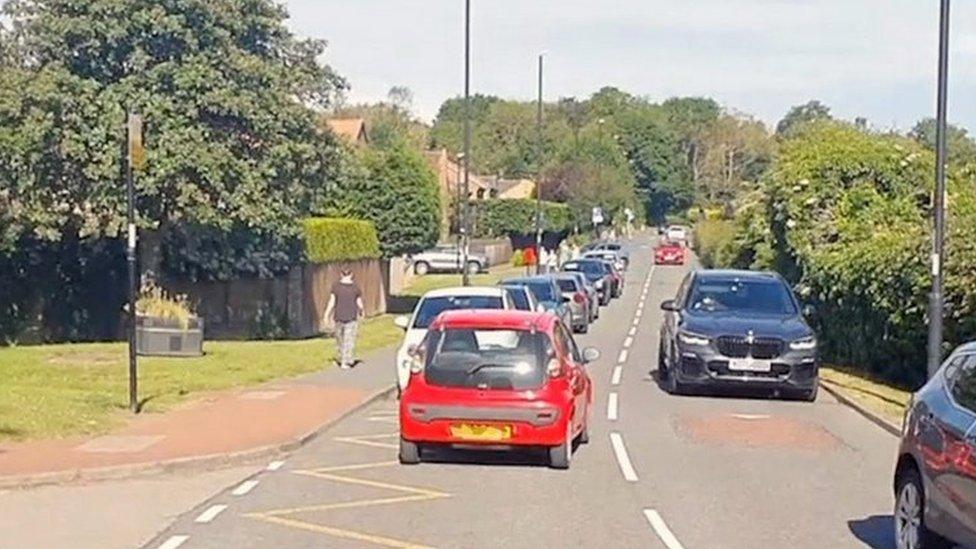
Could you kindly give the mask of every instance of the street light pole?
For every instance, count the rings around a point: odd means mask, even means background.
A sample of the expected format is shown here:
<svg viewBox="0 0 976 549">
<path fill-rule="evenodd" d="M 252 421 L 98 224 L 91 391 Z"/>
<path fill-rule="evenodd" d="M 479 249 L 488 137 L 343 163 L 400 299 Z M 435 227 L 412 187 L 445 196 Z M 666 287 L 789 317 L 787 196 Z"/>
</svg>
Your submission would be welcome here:
<svg viewBox="0 0 976 549">
<path fill-rule="evenodd" d="M 542 158 L 543 148 L 542 144 L 543 138 L 542 128 L 543 118 L 543 70 L 544 54 L 540 54 L 538 58 L 538 92 L 536 129 L 537 133 L 536 154 L 537 163 L 536 202 L 535 230 L 536 234 L 536 257 L 541 259 L 542 241 L 542 200 L 541 196 L 542 190 L 542 177 L 543 165 Z M 541 273 L 541 262 L 537 258 L 536 265 L 536 275 Z"/>
<path fill-rule="evenodd" d="M 456 227 L 455 225 L 456 235 L 456 259 L 458 263 L 457 267 L 461 271 L 461 245 L 462 247 L 461 234 L 462 218 L 461 214 L 462 204 L 461 205 L 462 195 L 461 183 L 462 177 L 462 162 L 465 155 L 462 153 L 458 153 L 455 158 L 455 203 L 454 212 Z"/>
<path fill-rule="evenodd" d="M 947 126 L 948 78 L 950 15 L 950 0 L 941 0 L 940 17 L 939 54 L 936 130 L 936 184 L 933 198 L 934 218 L 933 252 L 931 262 L 933 282 L 929 312 L 928 361 L 928 376 L 932 377 L 940 366 L 942 359 L 943 325 L 944 315 L 943 274 L 945 223 L 946 165 L 947 160 L 946 141 Z"/>
<path fill-rule="evenodd" d="M 462 262 L 462 286 L 470 286 L 470 279 L 467 267 L 468 262 L 469 234 L 468 236 L 470 210 L 469 197 L 470 158 L 471 138 L 470 103 L 470 22 L 471 0 L 465 0 L 464 77 L 464 173 L 462 219 L 460 230 L 461 234 Z"/>
</svg>

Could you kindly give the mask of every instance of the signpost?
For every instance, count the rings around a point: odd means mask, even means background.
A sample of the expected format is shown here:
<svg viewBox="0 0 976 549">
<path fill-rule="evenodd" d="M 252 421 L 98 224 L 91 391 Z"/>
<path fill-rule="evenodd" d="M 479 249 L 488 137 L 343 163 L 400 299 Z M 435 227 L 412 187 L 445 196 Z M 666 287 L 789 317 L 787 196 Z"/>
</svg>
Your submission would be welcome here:
<svg viewBox="0 0 976 549">
<path fill-rule="evenodd" d="M 138 410 L 136 327 L 136 311 L 138 272 L 136 251 L 137 241 L 137 233 L 135 221 L 134 171 L 145 169 L 146 159 L 143 138 L 143 122 L 140 114 L 127 112 L 125 130 L 125 153 L 122 160 L 126 188 L 127 204 L 127 254 L 128 276 L 128 313 L 129 317 L 128 334 L 129 368 L 129 410 L 135 414 Z"/>
</svg>

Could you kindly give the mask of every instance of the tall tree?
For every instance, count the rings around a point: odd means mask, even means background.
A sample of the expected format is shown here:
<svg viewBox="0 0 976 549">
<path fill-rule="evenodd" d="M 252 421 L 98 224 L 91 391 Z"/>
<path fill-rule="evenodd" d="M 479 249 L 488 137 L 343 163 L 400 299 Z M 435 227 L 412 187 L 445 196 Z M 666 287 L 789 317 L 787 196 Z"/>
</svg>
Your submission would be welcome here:
<svg viewBox="0 0 976 549">
<path fill-rule="evenodd" d="M 949 164 L 961 165 L 976 162 L 976 143 L 964 128 L 949 124 L 946 137 Z M 918 122 L 909 133 L 909 137 L 920 143 L 930 150 L 935 150 L 936 142 L 936 121 L 932 118 L 926 118 Z"/>
<path fill-rule="evenodd" d="M 726 114 L 721 117 L 705 136 L 707 151 L 703 172 L 704 196 L 709 202 L 718 202 L 728 204 L 736 195 L 739 184 L 745 181 L 755 181 L 764 170 L 772 158 L 773 144 L 763 123 L 748 117 Z"/>
<path fill-rule="evenodd" d="M 718 120 L 721 113 L 721 107 L 713 99 L 700 97 L 681 97 L 668 99 L 661 105 L 674 131 L 680 136 L 681 146 L 683 151 L 693 187 L 697 188 L 707 152 L 704 148 L 705 134 Z"/>
<path fill-rule="evenodd" d="M 818 100 L 811 100 L 804 104 L 793 106 L 784 117 L 777 125 L 776 131 L 777 135 L 787 138 L 792 137 L 806 125 L 812 122 L 824 120 L 833 120 L 828 107 Z"/>
</svg>

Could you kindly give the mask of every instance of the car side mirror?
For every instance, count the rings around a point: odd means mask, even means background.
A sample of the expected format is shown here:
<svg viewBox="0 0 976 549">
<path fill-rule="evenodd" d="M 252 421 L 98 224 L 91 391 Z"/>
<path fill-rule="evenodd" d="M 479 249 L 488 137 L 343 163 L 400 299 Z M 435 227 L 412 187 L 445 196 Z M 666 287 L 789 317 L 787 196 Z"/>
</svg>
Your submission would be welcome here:
<svg viewBox="0 0 976 549">
<path fill-rule="evenodd" d="M 582 350 L 582 357 L 584 363 L 591 363 L 596 361 L 600 358 L 601 354 L 599 350 L 593 347 L 587 347 Z"/>
<path fill-rule="evenodd" d="M 404 330 L 408 330 L 410 320 L 406 315 L 401 315 L 394 318 L 394 324 Z"/>
<path fill-rule="evenodd" d="M 675 300 L 671 299 L 672 300 L 666 300 L 661 303 L 661 309 L 665 311 L 672 312 L 677 312 L 678 308 Z"/>
<path fill-rule="evenodd" d="M 808 304 L 802 308 L 802 315 L 808 318 L 814 316 L 816 313 L 816 306 Z"/>
</svg>

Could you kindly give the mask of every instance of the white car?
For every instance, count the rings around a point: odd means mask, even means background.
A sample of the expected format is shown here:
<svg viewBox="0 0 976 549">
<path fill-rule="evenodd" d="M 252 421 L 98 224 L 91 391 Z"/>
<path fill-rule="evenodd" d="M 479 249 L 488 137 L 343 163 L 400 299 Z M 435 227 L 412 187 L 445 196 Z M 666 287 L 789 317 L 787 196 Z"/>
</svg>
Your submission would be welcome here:
<svg viewBox="0 0 976 549">
<path fill-rule="evenodd" d="M 616 251 L 602 249 L 600 250 L 594 250 L 586 252 L 582 255 L 582 258 L 587 259 L 597 259 L 605 261 L 612 264 L 619 272 L 625 270 L 626 263 L 623 259 Z"/>
<path fill-rule="evenodd" d="M 429 291 L 419 300 L 411 316 L 398 316 L 394 323 L 406 331 L 405 338 L 396 355 L 396 365 L 397 385 L 400 393 L 405 388 L 410 378 L 410 350 L 420 343 L 426 335 L 428 326 L 440 313 L 446 310 L 469 309 L 516 309 L 515 305 L 508 291 L 502 287 L 456 287 Z"/>
<path fill-rule="evenodd" d="M 667 230 L 665 235 L 666 239 L 675 242 L 679 242 L 683 243 L 687 242 L 688 236 L 687 231 L 684 227 L 680 226 L 670 226 Z"/>
</svg>

